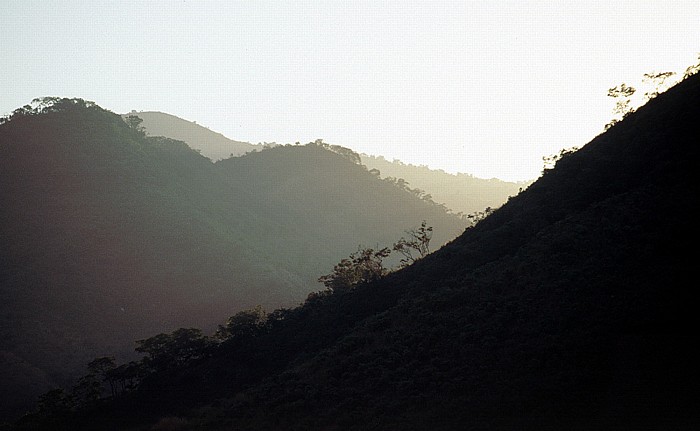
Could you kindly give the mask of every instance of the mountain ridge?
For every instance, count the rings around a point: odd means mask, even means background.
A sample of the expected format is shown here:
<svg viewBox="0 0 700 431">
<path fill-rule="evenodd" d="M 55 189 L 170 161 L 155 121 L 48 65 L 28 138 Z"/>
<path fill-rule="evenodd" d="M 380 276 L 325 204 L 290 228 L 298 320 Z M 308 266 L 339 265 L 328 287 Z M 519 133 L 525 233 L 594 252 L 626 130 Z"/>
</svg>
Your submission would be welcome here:
<svg viewBox="0 0 700 431">
<path fill-rule="evenodd" d="M 316 279 L 359 245 L 390 244 L 425 217 L 436 227 L 436 241 L 445 241 L 465 228 L 464 220 L 378 179 L 344 157 L 317 146 L 284 147 L 253 153 L 255 167 L 240 178 L 227 162 L 216 165 L 181 141 L 147 135 L 129 126 L 119 116 L 80 99 L 55 99 L 45 106 L 18 110 L 0 126 L 0 290 L 2 298 L 3 378 L 3 409 L 21 399 L 25 406 L 39 394 L 34 389 L 69 385 L 92 357 L 110 352 L 123 360 L 133 357 L 133 341 L 159 331 L 169 331 L 181 326 L 200 326 L 211 330 L 228 315 L 260 304 L 269 309 L 301 302 L 319 286 Z M 309 199 L 330 212 L 316 224 L 320 211 L 299 204 Z M 346 182 L 361 181 L 369 191 L 351 190 Z M 282 152 L 286 161 L 272 169 L 265 168 Z M 323 184 L 317 184 L 322 173 L 343 172 L 348 178 L 323 176 Z M 309 165 L 309 160 L 332 165 L 328 168 Z M 287 193 L 279 194 L 275 186 L 287 184 Z M 382 231 L 374 226 L 375 222 L 391 228 Z M 377 201 L 365 206 L 367 195 Z M 272 186 L 264 190 L 257 186 L 266 182 Z M 381 205 L 382 200 L 390 201 L 396 206 Z M 235 163 L 249 163 L 244 156 Z"/>
<path fill-rule="evenodd" d="M 481 211 L 488 207 L 495 208 L 501 205 L 509 196 L 513 196 L 532 182 L 510 182 L 497 179 L 481 179 L 468 174 L 451 175 L 443 171 L 403 163 L 397 160 L 389 161 L 380 156 L 360 154 L 361 163 L 367 166 L 369 170 L 379 170 L 375 173 L 385 179 L 391 178 L 404 180 L 403 185 L 416 191 L 421 191 L 424 196 L 446 206 L 456 213 L 467 215 Z M 197 150 L 203 155 L 215 161 L 236 157 L 277 144 L 260 144 L 256 145 L 232 140 L 220 134 L 198 124 L 167 113 L 148 111 L 133 111 L 128 114 L 122 114 L 123 119 L 133 114 L 144 120 L 141 125 L 149 136 L 162 136 L 187 142 L 190 147 Z"/>
<path fill-rule="evenodd" d="M 506 181 L 495 178 L 488 179 L 480 178 L 465 173 L 453 174 L 440 170 L 431 169 L 426 166 L 418 166 L 403 163 L 398 160 L 388 161 L 384 157 L 361 154 L 362 163 L 372 170 L 376 169 L 382 178 L 400 178 L 406 180 L 409 186 L 422 191 L 429 195 L 431 199 L 446 206 L 456 213 L 467 215 L 483 211 L 487 208 L 498 208 L 508 197 L 517 195 L 520 191 L 528 187 L 534 180 L 517 182 Z"/>
<path fill-rule="evenodd" d="M 224 342 L 212 355 L 175 372 L 156 374 L 144 382 L 146 389 L 78 417 L 78 423 L 88 430 L 96 424 L 155 425 L 177 417 L 182 425 L 207 429 L 417 429 L 696 429 L 700 421 L 695 398 L 697 352 L 693 350 L 697 318 L 693 299 L 693 258 L 687 249 L 697 243 L 698 185 L 694 180 L 698 159 L 700 75 L 692 76 L 633 113 L 577 152 L 567 153 L 534 184 L 465 233 L 412 266 L 349 292 L 309 298 L 304 306 L 274 315 L 260 335 Z"/>
<path fill-rule="evenodd" d="M 127 114 L 122 114 L 122 118 L 126 118 L 131 115 L 137 116 L 143 120 L 141 125 L 149 136 L 164 136 L 169 138 L 186 142 L 191 148 L 199 151 L 204 155 L 214 161 L 235 156 L 240 156 L 248 152 L 258 150 L 264 146 L 233 140 L 220 133 L 198 124 L 194 121 L 189 121 L 171 114 L 158 111 L 132 111 Z"/>
</svg>

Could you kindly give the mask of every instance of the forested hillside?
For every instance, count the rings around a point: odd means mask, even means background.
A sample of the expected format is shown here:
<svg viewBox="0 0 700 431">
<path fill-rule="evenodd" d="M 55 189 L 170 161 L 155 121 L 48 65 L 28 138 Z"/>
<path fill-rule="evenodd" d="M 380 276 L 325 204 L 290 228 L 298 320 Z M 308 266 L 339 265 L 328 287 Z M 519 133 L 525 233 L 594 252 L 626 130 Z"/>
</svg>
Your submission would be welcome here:
<svg viewBox="0 0 700 431">
<path fill-rule="evenodd" d="M 404 270 L 389 275 L 375 282 L 312 297 L 301 307 L 229 320 L 228 331 L 194 355 L 183 356 L 179 351 L 147 349 L 142 365 L 148 370 L 137 388 L 72 411 L 69 407 L 45 410 L 19 424 L 18 428 L 50 424 L 55 429 L 155 429 L 356 430 L 569 429 L 584 430 L 659 429 L 692 430 L 700 426 L 697 396 L 696 312 L 693 299 L 695 260 L 691 250 L 698 240 L 698 137 L 700 133 L 700 75 L 695 75 L 660 95 L 576 152 L 567 153 L 533 185 L 451 243 Z M 165 346 L 180 346 L 165 335 Z"/>
<path fill-rule="evenodd" d="M 504 181 L 495 178 L 489 179 L 477 178 L 466 173 L 452 174 L 422 166 L 415 166 L 396 160 L 390 162 L 382 157 L 361 154 L 360 162 L 383 179 L 394 182 L 404 188 L 426 199 L 445 206 L 454 213 L 460 213 L 465 216 L 477 212 L 484 211 L 487 207 L 496 208 L 503 204 L 510 196 L 514 196 L 529 185 L 531 181 L 517 183 Z M 162 136 L 186 142 L 189 146 L 214 161 L 240 155 L 265 148 L 265 144 L 254 145 L 229 139 L 218 133 L 197 124 L 166 113 L 146 111 L 137 112 L 121 115 L 126 118 L 132 115 L 144 120 L 140 125 L 149 136 Z M 277 145 L 269 143 L 268 147 Z"/>
<path fill-rule="evenodd" d="M 0 280 L 2 399 L 3 415 L 34 403 L 38 394 L 52 387 L 69 385 L 82 371 L 87 360 L 108 353 L 125 360 L 133 356 L 134 341 L 161 332 L 192 325 L 210 330 L 235 312 L 261 304 L 267 309 L 300 304 L 310 293 L 323 287 L 316 280 L 341 259 L 363 246 L 388 246 L 426 219 L 435 229 L 434 245 L 442 244 L 462 232 L 466 222 L 396 186 L 379 180 L 349 158 L 317 145 L 276 148 L 215 164 L 180 141 L 146 136 L 136 127 L 129 127 L 121 117 L 84 100 L 50 98 L 18 109 L 0 125 Z"/>
<path fill-rule="evenodd" d="M 432 200 L 447 207 L 454 212 L 467 215 L 482 211 L 487 207 L 494 208 L 500 207 L 510 196 L 514 196 L 527 187 L 532 181 L 518 182 L 508 182 L 496 178 L 486 179 L 478 178 L 466 173 L 452 174 L 439 170 L 430 169 L 426 166 L 417 166 L 403 163 L 398 160 L 389 161 L 382 157 L 361 154 L 362 163 L 371 170 L 376 169 L 382 178 L 404 179 L 407 183 L 406 187 L 422 192 Z"/>
</svg>

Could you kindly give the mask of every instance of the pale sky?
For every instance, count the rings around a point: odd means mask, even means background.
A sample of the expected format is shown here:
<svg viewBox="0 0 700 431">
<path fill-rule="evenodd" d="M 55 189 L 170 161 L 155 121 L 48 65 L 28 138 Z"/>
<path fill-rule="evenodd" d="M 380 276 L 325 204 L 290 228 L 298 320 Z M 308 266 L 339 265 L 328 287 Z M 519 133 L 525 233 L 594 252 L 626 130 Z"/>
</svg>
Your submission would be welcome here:
<svg viewBox="0 0 700 431">
<path fill-rule="evenodd" d="M 42 96 L 81 97 L 119 114 L 138 109 L 162 111 L 202 124 L 233 139 L 252 142 L 305 143 L 319 138 L 363 152 L 453 172 L 464 172 L 486 178 L 521 180 L 537 178 L 542 168 L 542 157 L 572 146 L 581 146 L 599 133 L 611 116 L 612 102 L 606 97 L 607 89 L 622 82 L 635 85 L 647 71 L 683 70 L 696 61 L 700 47 L 700 1 L 437 1 L 248 1 L 56 1 L 0 0 L 0 115 Z"/>
</svg>

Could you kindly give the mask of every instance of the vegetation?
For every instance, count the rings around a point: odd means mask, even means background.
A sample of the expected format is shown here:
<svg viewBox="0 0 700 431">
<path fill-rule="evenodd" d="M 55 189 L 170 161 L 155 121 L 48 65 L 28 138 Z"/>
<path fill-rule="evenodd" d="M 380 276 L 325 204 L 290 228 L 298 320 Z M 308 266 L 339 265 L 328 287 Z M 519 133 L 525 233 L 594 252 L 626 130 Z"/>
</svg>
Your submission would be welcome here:
<svg viewBox="0 0 700 431">
<path fill-rule="evenodd" d="M 346 157 L 318 145 L 280 146 L 214 164 L 180 141 L 143 134 L 135 118 L 131 126 L 121 117 L 80 99 L 39 99 L 9 115 L 0 126 L 0 333 L 4 341 L 0 361 L 4 391 L 0 397 L 0 418 L 19 413 L 35 404 L 38 395 L 56 387 L 70 388 L 83 374 L 84 364 L 96 357 L 113 356 L 118 364 L 139 360 L 132 343 L 159 333 L 170 334 L 178 328 L 199 328 L 209 334 L 231 314 L 260 305 L 271 310 L 300 304 L 316 288 L 320 268 L 330 268 L 358 244 L 391 243 L 418 220 L 426 219 L 436 228 L 435 243 L 442 244 L 456 237 L 468 225 L 462 219 L 377 178 Z M 124 377 L 125 388 L 139 379 Z M 95 382 L 86 380 L 85 391 Z"/>
<path fill-rule="evenodd" d="M 268 315 L 260 305 L 252 309 L 241 311 L 228 319 L 225 325 L 220 325 L 214 336 L 219 340 L 228 340 L 234 338 L 245 338 L 254 336 L 261 332 L 267 321 Z"/>
<path fill-rule="evenodd" d="M 342 259 L 334 268 L 332 273 L 321 277 L 317 280 L 322 283 L 329 289 L 335 292 L 342 291 L 347 291 L 360 284 L 370 283 L 378 280 L 389 272 L 383 265 L 383 261 L 390 253 L 390 249 L 386 248 L 379 250 L 360 247 L 357 252 L 352 253 L 349 258 Z"/>
<path fill-rule="evenodd" d="M 503 204 L 510 196 L 515 196 L 532 182 L 508 182 L 495 179 L 481 179 L 468 174 L 452 174 L 439 170 L 432 170 L 425 166 L 416 166 L 403 163 L 397 160 L 389 161 L 380 156 L 373 156 L 362 154 L 361 159 L 371 173 L 431 203 L 446 208 L 466 220 L 468 215 L 482 210 L 487 207 L 496 208 Z"/>
<path fill-rule="evenodd" d="M 235 313 L 210 337 L 189 325 L 137 341 L 142 358 L 119 365 L 113 356 L 96 356 L 70 390 L 52 389 L 40 396 L 38 409 L 13 425 L 13 429 L 161 429 L 169 427 L 204 429 L 380 429 L 696 429 L 700 421 L 696 403 L 696 312 L 693 299 L 694 257 L 687 252 L 698 242 L 697 138 L 700 124 L 700 76 L 693 75 L 624 118 L 580 150 L 562 152 L 539 180 L 498 209 L 473 214 L 478 223 L 435 253 L 427 253 L 432 234 L 426 221 L 397 242 L 423 257 L 402 270 L 388 273 L 382 264 L 391 249 L 360 249 L 326 277 L 340 287 L 309 296 L 302 306 L 265 313 L 262 306 Z M 250 233 L 260 254 L 273 231 L 296 251 L 303 245 L 290 230 L 297 229 L 307 236 L 302 211 L 319 203 L 314 197 L 335 178 L 320 160 L 339 160 L 332 174 L 359 172 L 357 182 L 343 183 L 359 187 L 367 199 L 372 186 L 397 200 L 412 195 L 320 145 L 275 148 L 213 165 L 177 141 L 144 136 L 113 115 L 85 102 L 59 99 L 17 110 L 0 127 L 0 162 L 0 188 L 3 203 L 0 257 L 3 294 L 3 339 L 16 343 L 11 355 L 21 356 L 28 339 L 71 334 L 68 318 L 39 321 L 36 329 L 30 320 L 52 315 L 57 299 L 74 306 L 66 315 L 84 317 L 82 303 L 102 306 L 89 322 L 114 337 L 114 326 L 96 324 L 112 318 L 104 304 L 122 304 L 118 291 L 71 289 L 84 279 L 99 287 L 117 287 L 104 275 L 96 276 L 85 263 L 97 258 L 113 264 L 151 242 L 134 242 L 124 249 L 102 229 L 130 218 L 142 221 L 155 216 L 160 226 L 178 231 L 168 242 L 195 231 L 207 241 L 178 243 L 183 249 L 194 246 L 210 260 L 218 255 L 204 246 L 228 231 L 221 214 L 236 214 L 236 232 Z M 268 223 L 257 228 L 236 205 L 221 204 L 227 195 L 246 196 L 240 180 L 265 166 L 276 175 L 258 176 L 256 191 L 270 200 L 251 204 L 251 212 Z M 167 173 L 180 171 L 188 183 L 222 184 L 216 200 L 204 200 Z M 168 274 L 184 262 L 165 247 L 148 269 L 166 267 Z M 293 176 L 283 169 L 297 151 L 309 165 Z M 137 280 L 140 261 L 128 260 L 129 276 L 107 273 L 121 282 Z M 135 226 L 137 237 L 164 234 L 152 224 Z M 410 202 L 428 212 L 440 210 L 414 195 Z M 190 223 L 172 224 L 165 209 L 178 212 Z M 177 275 L 184 278 L 207 260 L 198 260 Z M 53 153 L 46 144 L 45 135 L 58 136 Z M 106 241 L 118 258 L 94 246 Z M 194 198 L 194 210 L 173 205 Z M 54 182 L 37 181 L 35 172 L 45 172 Z M 342 219 L 353 207 L 343 207 L 332 214 Z M 59 348 L 50 351 L 51 362 L 64 355 Z M 80 139 L 67 132 L 82 124 Z M 373 201 L 371 194 L 361 207 L 366 212 Z M 140 198 L 156 208 L 133 205 Z M 327 211 L 342 200 L 325 201 Z M 73 265 L 75 273 L 55 271 Z M 148 260 L 151 248 L 136 257 Z M 291 204 L 279 206 L 294 191 Z M 295 221 L 275 231 L 284 219 Z M 199 282 L 197 292 L 212 292 Z M 314 173 L 321 181 L 304 181 Z M 331 191 L 346 190 L 333 182 Z M 107 189 L 109 199 L 98 200 Z"/>
<path fill-rule="evenodd" d="M 405 267 L 428 255 L 430 251 L 429 245 L 433 235 L 433 230 L 432 226 L 428 226 L 424 220 L 419 228 L 406 231 L 408 238 L 403 237 L 393 245 L 393 250 L 399 252 L 403 257 L 401 260 L 401 266 Z"/>
<path fill-rule="evenodd" d="M 390 162 L 381 157 L 362 155 L 342 146 L 325 143 L 322 139 L 316 139 L 312 144 L 342 156 L 354 164 L 366 166 L 369 173 L 386 180 L 432 204 L 454 213 L 467 221 L 467 215 L 488 207 L 497 207 L 531 183 L 527 182 L 513 183 L 496 179 L 480 179 L 468 174 L 453 175 L 439 170 L 432 170 L 424 166 L 415 166 L 395 160 Z M 274 143 L 260 143 L 256 145 L 231 140 L 198 124 L 168 114 L 157 112 L 133 112 L 122 117 L 134 115 L 144 120 L 142 126 L 149 136 L 162 136 L 187 142 L 190 147 L 200 151 L 202 155 L 216 161 L 232 157 L 238 157 L 250 152 L 255 152 L 280 146 Z M 300 146 L 299 141 L 294 146 Z"/>
<path fill-rule="evenodd" d="M 679 82 L 678 80 L 673 81 L 672 77 L 678 74 L 672 71 L 658 72 L 645 73 L 641 83 L 646 89 L 642 98 L 634 103 L 633 96 L 638 93 L 636 88 L 629 86 L 624 83 L 609 89 L 607 96 L 615 99 L 615 105 L 613 109 L 613 119 L 605 125 L 605 131 L 633 112 L 640 106 L 649 101 Z M 700 53 L 698 56 L 698 63 L 688 67 L 680 80 L 687 79 L 700 71 Z"/>
<path fill-rule="evenodd" d="M 686 251 L 697 242 L 698 184 L 692 179 L 697 169 L 700 77 L 693 76 L 657 97 L 576 152 L 567 153 L 534 184 L 446 246 L 402 270 L 350 289 L 312 296 L 301 306 L 267 313 L 254 309 L 229 320 L 230 332 L 238 334 L 206 347 L 198 357 L 162 371 L 152 369 L 137 389 L 124 396 L 65 413 L 66 393 L 54 390 L 42 398 L 47 413 L 27 417 L 15 426 L 19 429 L 136 429 L 175 423 L 197 429 L 307 430 L 312 429 L 382 430 L 405 429 L 695 429 L 700 422 L 695 400 L 697 352 L 694 345 L 697 316 L 693 304 L 693 257 Z"/>
<path fill-rule="evenodd" d="M 140 125 L 144 122 L 141 118 L 136 115 L 129 115 L 125 117 L 125 119 L 126 123 L 130 126 L 129 127 L 139 132 L 144 132 L 144 128 Z"/>
</svg>

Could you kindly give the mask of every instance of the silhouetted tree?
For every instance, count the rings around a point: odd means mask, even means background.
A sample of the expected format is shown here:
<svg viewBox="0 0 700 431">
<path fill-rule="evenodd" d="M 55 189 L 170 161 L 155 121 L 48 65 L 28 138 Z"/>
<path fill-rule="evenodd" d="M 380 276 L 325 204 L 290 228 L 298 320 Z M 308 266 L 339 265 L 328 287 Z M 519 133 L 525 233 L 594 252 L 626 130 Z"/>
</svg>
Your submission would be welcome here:
<svg viewBox="0 0 700 431">
<path fill-rule="evenodd" d="M 171 334 L 171 351 L 175 359 L 177 365 L 182 365 L 194 359 L 200 358 L 203 354 L 208 344 L 208 339 L 203 334 L 201 330 L 196 328 L 179 328 Z"/>
<path fill-rule="evenodd" d="M 162 333 L 150 338 L 137 341 L 136 351 L 147 355 L 144 359 L 144 364 L 150 368 L 156 370 L 161 370 L 181 366 L 195 359 L 202 357 L 210 341 L 203 335 L 201 330 L 196 328 L 180 328 L 170 334 L 166 334 Z"/>
<path fill-rule="evenodd" d="M 543 174 L 555 167 L 557 162 L 579 150 L 579 147 L 573 147 L 561 149 L 559 153 L 557 153 L 547 156 L 542 157 L 543 163 L 544 164 L 543 169 Z"/>
<path fill-rule="evenodd" d="M 650 100 L 655 97 L 661 92 L 665 91 L 668 85 L 667 80 L 672 76 L 676 74 L 675 72 L 669 72 L 662 72 L 658 73 L 654 72 L 645 74 L 643 80 L 647 85 L 651 86 L 651 90 L 645 92 L 644 96 L 646 101 Z"/>
<path fill-rule="evenodd" d="M 115 382 L 110 373 L 116 366 L 115 359 L 112 357 L 99 357 L 90 362 L 87 366 L 89 374 L 93 375 L 108 383 L 110 387 L 111 396 L 116 396 L 116 389 Z"/>
<path fill-rule="evenodd" d="M 259 305 L 252 309 L 242 311 L 230 317 L 229 317 L 225 325 L 219 325 L 215 335 L 217 339 L 225 340 L 230 338 L 237 337 L 255 336 L 263 329 L 267 320 L 267 312 Z"/>
<path fill-rule="evenodd" d="M 71 394 L 76 406 L 81 407 L 88 406 L 95 403 L 102 395 L 103 387 L 101 382 L 97 376 L 93 374 L 87 374 L 79 379 L 76 385 L 72 386 Z"/>
<path fill-rule="evenodd" d="M 319 278 L 318 281 L 322 283 L 328 288 L 335 292 L 349 290 L 358 284 L 370 282 L 377 280 L 389 272 L 383 265 L 383 259 L 387 257 L 392 251 L 388 248 L 377 250 L 359 247 L 357 251 L 353 253 L 347 258 L 341 260 L 334 268 L 332 273 Z"/>
<path fill-rule="evenodd" d="M 405 267 L 426 256 L 430 252 L 429 247 L 433 232 L 433 228 L 431 226 L 427 226 L 427 222 L 424 220 L 419 228 L 406 231 L 408 238 L 403 237 L 393 245 L 393 250 L 399 252 L 403 257 L 401 260 L 401 267 Z"/>
<path fill-rule="evenodd" d="M 324 143 L 322 139 L 316 139 L 312 144 L 313 144 L 330 151 L 340 155 L 349 160 L 355 164 L 361 165 L 361 159 L 360 155 L 356 152 L 348 148 L 338 145 L 332 145 Z"/>
<path fill-rule="evenodd" d="M 472 224 L 470 227 L 473 227 L 486 218 L 496 210 L 490 207 L 486 207 L 484 211 L 480 211 L 472 213 L 468 215 L 467 214 L 467 218 L 471 220 Z"/>
<path fill-rule="evenodd" d="M 686 69 L 683 76 L 683 79 L 685 79 L 699 72 L 700 72 L 700 53 L 698 56 L 698 61 L 696 64 L 692 65 L 687 68 Z"/>
<path fill-rule="evenodd" d="M 122 364 L 108 371 L 107 370 L 107 375 L 110 380 L 114 382 L 115 388 L 115 395 L 134 389 L 139 381 L 142 374 L 142 364 L 132 361 L 126 364 Z"/>
<path fill-rule="evenodd" d="M 613 109 L 613 115 L 620 115 L 619 119 L 613 119 L 610 123 L 606 124 L 605 129 L 607 130 L 622 119 L 629 115 L 633 110 L 630 104 L 630 98 L 637 90 L 633 87 L 628 86 L 623 83 L 620 85 L 609 89 L 607 96 L 616 100 L 615 106 Z"/>
</svg>

